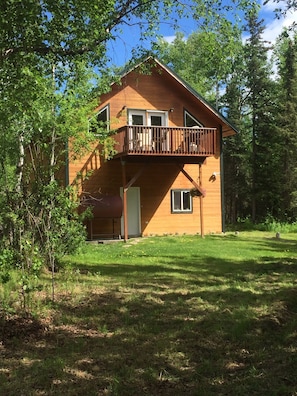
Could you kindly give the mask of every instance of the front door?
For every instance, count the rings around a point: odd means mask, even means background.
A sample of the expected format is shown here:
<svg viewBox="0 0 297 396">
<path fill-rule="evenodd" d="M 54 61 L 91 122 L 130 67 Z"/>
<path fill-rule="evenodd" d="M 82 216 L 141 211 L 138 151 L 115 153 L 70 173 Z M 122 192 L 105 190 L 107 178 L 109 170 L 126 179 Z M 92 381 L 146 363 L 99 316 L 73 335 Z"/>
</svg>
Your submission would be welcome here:
<svg viewBox="0 0 297 396">
<path fill-rule="evenodd" d="M 130 237 L 137 236 L 141 236 L 140 205 L 140 187 L 130 187 L 127 191 L 127 204 L 128 236 Z M 121 221 L 121 234 L 124 235 L 124 226 L 123 215 Z M 123 196 L 123 188 L 121 186 L 120 192 L 122 198 Z"/>
</svg>

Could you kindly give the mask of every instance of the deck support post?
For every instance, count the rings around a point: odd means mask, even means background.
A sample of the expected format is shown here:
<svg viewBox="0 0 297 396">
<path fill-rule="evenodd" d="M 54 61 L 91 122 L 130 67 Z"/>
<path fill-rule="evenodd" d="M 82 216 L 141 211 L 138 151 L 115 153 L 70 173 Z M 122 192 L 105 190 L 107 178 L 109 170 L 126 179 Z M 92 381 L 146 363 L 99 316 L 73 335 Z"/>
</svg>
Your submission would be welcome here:
<svg viewBox="0 0 297 396">
<path fill-rule="evenodd" d="M 128 225 L 127 206 L 127 191 L 128 189 L 126 185 L 126 165 L 125 161 L 121 160 L 122 170 L 122 174 L 123 194 L 123 218 L 124 238 L 125 243 L 128 239 Z"/>
<path fill-rule="evenodd" d="M 203 201 L 204 195 L 200 195 L 199 200 L 200 198 L 200 225 L 201 237 L 204 238 L 204 220 L 203 205 Z M 202 188 L 202 165 L 200 162 L 199 167 L 199 183 L 201 190 Z"/>
</svg>

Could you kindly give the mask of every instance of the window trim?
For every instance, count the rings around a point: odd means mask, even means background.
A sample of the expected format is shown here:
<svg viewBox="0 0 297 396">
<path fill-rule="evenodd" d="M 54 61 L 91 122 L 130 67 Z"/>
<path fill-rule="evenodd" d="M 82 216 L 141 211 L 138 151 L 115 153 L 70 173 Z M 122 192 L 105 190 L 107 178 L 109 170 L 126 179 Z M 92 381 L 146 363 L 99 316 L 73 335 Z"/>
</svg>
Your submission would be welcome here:
<svg viewBox="0 0 297 396">
<path fill-rule="evenodd" d="M 132 118 L 134 114 L 135 115 L 143 116 L 144 124 L 145 122 L 144 126 L 146 126 L 147 122 L 146 110 L 138 109 L 128 109 L 128 124 L 129 126 L 133 126 Z"/>
<path fill-rule="evenodd" d="M 129 108 L 127 112 L 127 117 L 128 125 L 133 125 L 132 122 L 132 116 L 135 115 L 142 115 L 144 120 L 144 122 L 143 126 L 151 126 L 151 121 L 150 117 L 155 115 L 157 116 L 161 116 L 164 123 L 164 125 L 160 125 L 165 127 L 168 126 L 168 111 L 164 110 L 146 109 L 141 109 Z"/>
<path fill-rule="evenodd" d="M 190 189 L 171 189 L 171 213 L 174 214 L 189 214 L 193 213 L 193 199 L 191 194 Z M 183 201 L 182 197 L 183 193 L 185 193 L 189 194 L 190 204 L 190 209 L 183 209 L 183 207 L 179 208 L 181 209 L 176 209 L 174 208 L 175 204 L 174 195 L 176 192 L 180 192 L 180 198 L 181 206 L 183 205 Z"/>
<path fill-rule="evenodd" d="M 186 116 L 189 116 L 190 117 L 196 122 L 198 127 L 204 127 L 204 126 L 196 117 L 191 114 L 188 110 L 184 109 L 184 126 L 187 127 L 186 122 Z"/>
<path fill-rule="evenodd" d="M 109 133 L 110 129 L 110 104 L 108 103 L 96 112 L 93 116 L 88 119 L 88 129 L 90 133 L 94 133 L 95 136 L 99 136 L 101 134 L 93 132 L 92 131 L 90 127 L 90 121 L 98 117 L 99 114 L 106 110 L 107 114 L 106 128 Z"/>
</svg>

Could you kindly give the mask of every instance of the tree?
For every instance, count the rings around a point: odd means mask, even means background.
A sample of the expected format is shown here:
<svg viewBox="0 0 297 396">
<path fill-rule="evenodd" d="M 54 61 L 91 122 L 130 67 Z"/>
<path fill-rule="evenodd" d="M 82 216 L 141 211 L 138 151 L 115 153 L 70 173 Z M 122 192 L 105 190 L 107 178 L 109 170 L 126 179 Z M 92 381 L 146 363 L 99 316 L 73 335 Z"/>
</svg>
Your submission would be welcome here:
<svg viewBox="0 0 297 396">
<path fill-rule="evenodd" d="M 64 184 L 61 175 L 65 167 L 68 141 L 75 138 L 75 152 L 78 156 L 81 149 L 87 148 L 92 137 L 88 129 L 88 118 L 96 104 L 98 95 L 108 89 L 111 75 L 106 68 L 106 43 L 119 33 L 120 25 L 146 21 L 149 27 L 142 26 L 143 34 L 153 34 L 159 15 L 165 15 L 175 2 L 139 1 L 98 1 L 92 2 L 79 0 L 61 1 L 46 0 L 42 2 L 11 0 L 0 5 L 0 115 L 1 119 L 0 164 L 0 184 L 2 188 L 0 196 L 0 216 L 2 227 L 1 247 L 5 257 L 10 257 L 11 264 L 20 269 L 24 308 L 26 304 L 27 292 L 31 290 L 34 284 L 31 280 L 46 262 L 54 271 L 59 257 L 78 245 L 84 238 L 84 232 L 75 210 L 77 204 Z M 7 260 L 0 260 L 1 266 Z"/>
<path fill-rule="evenodd" d="M 226 86 L 226 91 L 223 100 L 228 118 L 237 128 L 239 133 L 231 137 L 225 139 L 223 148 L 224 162 L 224 173 L 225 215 L 227 224 L 235 224 L 240 219 L 244 219 L 250 216 L 251 198 L 250 189 L 251 183 L 251 169 L 250 165 L 251 151 L 251 132 L 248 126 L 246 116 L 245 96 L 246 78 L 245 67 L 242 50 L 238 55 L 236 62 L 234 62 L 234 69 L 231 77 Z"/>
<path fill-rule="evenodd" d="M 121 25 L 139 24 L 140 42 L 133 54 L 143 54 L 142 39 L 156 37 L 160 19 L 172 16 L 171 10 L 175 10 L 174 24 L 178 23 L 178 18 L 188 8 L 182 2 L 166 0 L 162 1 L 134 0 L 117 1 L 111 0 L 97 0 L 93 2 L 85 0 L 45 0 L 41 2 L 32 0 L 9 0 L 0 4 L 0 117 L 1 121 L 0 162 L 0 184 L 2 188 L 0 196 L 0 215 L 2 226 L 2 251 L 10 250 L 11 263 L 22 268 L 23 292 L 30 289 L 27 275 L 36 272 L 45 261 L 54 269 L 59 256 L 68 251 L 84 236 L 70 197 L 71 192 L 66 190 L 61 175 L 65 166 L 67 150 L 66 143 L 75 138 L 77 156 L 81 149 L 86 149 L 92 137 L 88 129 L 87 119 L 96 103 L 96 98 L 108 89 L 112 72 L 106 68 L 107 59 L 106 44 L 121 34 Z M 207 26 L 210 14 L 216 15 L 222 8 L 220 0 L 208 3 L 199 0 L 190 2 L 191 14 L 198 20 L 202 17 Z M 222 68 L 212 69 L 210 76 L 218 88 L 228 73 L 222 62 Z M 214 36 L 206 37 L 216 51 Z M 238 1 L 245 6 L 250 2 Z M 214 60 L 220 62 L 220 57 Z"/>
<path fill-rule="evenodd" d="M 186 39 L 181 33 L 177 34 L 175 39 L 172 43 L 160 42 L 160 57 L 201 94 L 213 103 L 215 107 L 224 112 L 233 123 L 241 132 L 237 135 L 225 140 L 223 146 L 224 157 L 225 213 L 227 222 L 236 222 L 238 217 L 245 217 L 249 216 L 250 200 L 250 188 L 251 174 L 249 165 L 250 145 L 250 138 L 249 131 L 246 127 L 246 119 L 245 115 L 246 107 L 244 100 L 246 89 L 246 71 L 244 61 L 241 33 L 239 26 L 233 25 L 220 15 L 219 19 L 214 15 L 211 23 L 200 28 L 197 32 L 193 33 Z"/>
<path fill-rule="evenodd" d="M 290 11 L 295 11 L 297 8 L 297 4 L 296 0 L 265 0 L 264 2 L 264 6 L 265 5 L 269 3 L 274 3 L 280 6 L 275 9 L 275 12 L 278 17 L 279 17 L 284 14 L 285 14 Z M 296 26 L 296 23 L 293 24 Z"/>
<path fill-rule="evenodd" d="M 163 40 L 159 42 L 158 55 L 164 62 L 168 64 L 183 78 L 202 95 L 212 102 L 216 108 L 220 108 L 220 99 L 222 95 L 221 91 L 223 90 L 232 70 L 235 57 L 241 46 L 240 30 L 228 21 L 220 18 L 216 26 L 210 31 L 205 28 L 193 33 L 186 39 L 181 33 L 177 33 L 173 43 L 168 43 Z"/>
<path fill-rule="evenodd" d="M 275 171 L 279 168 L 279 158 L 277 149 L 278 145 L 278 136 L 275 129 L 275 98 L 276 93 L 275 84 L 271 78 L 272 72 L 267 59 L 268 46 L 262 39 L 262 35 L 264 28 L 262 20 L 258 21 L 258 16 L 256 11 L 250 12 L 247 17 L 250 36 L 246 44 L 245 53 L 247 72 L 247 87 L 248 91 L 246 99 L 246 104 L 249 110 L 250 127 L 252 132 L 252 156 L 251 160 L 252 174 L 252 185 L 251 189 L 252 199 L 251 217 L 253 222 L 261 220 L 269 215 L 275 216 L 277 208 L 277 202 L 280 195 L 279 173 Z"/>
<path fill-rule="evenodd" d="M 279 39 L 276 50 L 279 61 L 278 65 L 279 79 L 279 86 L 278 105 L 279 111 L 276 118 L 277 130 L 281 138 L 280 155 L 281 159 L 282 189 L 282 194 L 280 204 L 282 220 L 288 220 L 295 221 L 297 212 L 297 170 L 296 166 L 297 148 L 297 36 L 296 34 L 291 37 L 288 31 L 284 30 Z"/>
</svg>

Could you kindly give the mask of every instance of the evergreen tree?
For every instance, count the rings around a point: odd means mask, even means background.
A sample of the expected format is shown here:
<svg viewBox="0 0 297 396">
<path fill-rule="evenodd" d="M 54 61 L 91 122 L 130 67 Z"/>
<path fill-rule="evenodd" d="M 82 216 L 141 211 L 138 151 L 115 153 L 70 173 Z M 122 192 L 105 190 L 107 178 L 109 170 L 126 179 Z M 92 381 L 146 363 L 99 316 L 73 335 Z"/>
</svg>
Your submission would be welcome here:
<svg viewBox="0 0 297 396">
<path fill-rule="evenodd" d="M 231 78 L 226 87 L 226 92 L 224 96 L 224 100 L 226 111 L 228 118 L 237 128 L 239 133 L 224 140 L 224 178 L 225 186 L 224 190 L 225 196 L 225 210 L 226 222 L 229 224 L 235 224 L 237 220 L 247 218 L 250 214 L 249 210 L 251 206 L 251 197 L 250 193 L 251 187 L 251 168 L 250 164 L 251 148 L 251 138 L 250 129 L 246 126 L 246 121 L 244 103 L 245 81 L 245 73 L 242 55 L 240 53 L 237 60 L 234 64 L 234 70 Z"/>
<path fill-rule="evenodd" d="M 297 210 L 297 168 L 296 164 L 297 152 L 297 34 L 292 39 L 288 32 L 284 31 L 280 37 L 277 50 L 279 62 L 279 86 L 280 88 L 278 97 L 279 99 L 278 106 L 279 110 L 276 119 L 276 123 L 278 132 L 281 137 L 281 148 L 280 146 L 281 162 L 282 192 L 282 198 L 280 202 L 282 220 L 296 220 Z"/>
<path fill-rule="evenodd" d="M 275 127 L 275 101 L 276 93 L 275 84 L 272 78 L 272 70 L 267 58 L 268 49 L 270 49 L 262 39 L 262 34 L 264 30 L 263 20 L 258 20 L 257 12 L 254 10 L 247 15 L 248 29 L 250 36 L 246 44 L 245 53 L 247 76 L 247 88 L 246 105 L 249 111 L 249 120 L 252 139 L 251 144 L 251 171 L 252 175 L 251 196 L 251 217 L 253 222 L 263 220 L 269 215 L 273 216 L 277 215 L 278 200 L 280 195 L 279 187 L 279 176 L 276 170 L 279 169 L 278 143 L 278 138 Z"/>
</svg>

